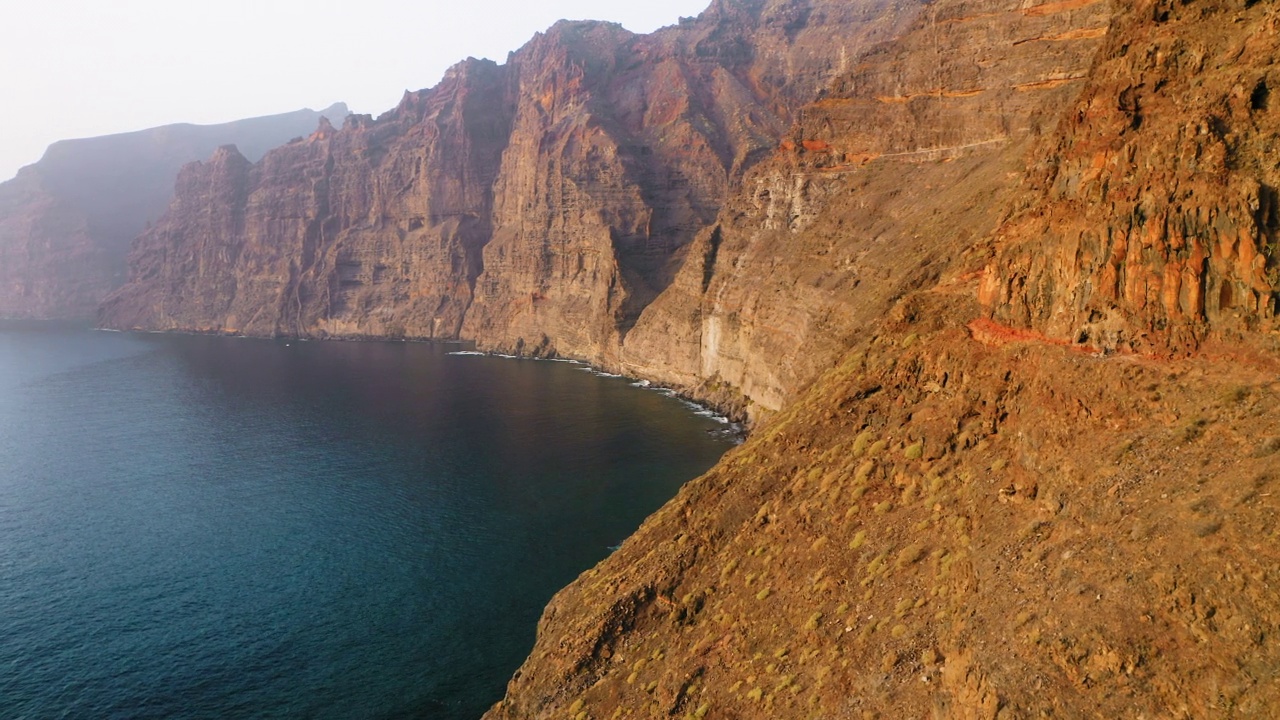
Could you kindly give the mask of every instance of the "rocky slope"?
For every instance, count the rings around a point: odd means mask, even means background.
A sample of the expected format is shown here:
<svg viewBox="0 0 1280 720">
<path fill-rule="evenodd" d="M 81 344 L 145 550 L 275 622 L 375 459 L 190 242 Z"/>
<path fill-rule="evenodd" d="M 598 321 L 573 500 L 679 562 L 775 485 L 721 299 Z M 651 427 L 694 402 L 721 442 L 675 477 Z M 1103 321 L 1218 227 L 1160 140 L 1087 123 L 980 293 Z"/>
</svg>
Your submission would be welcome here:
<svg viewBox="0 0 1280 720">
<path fill-rule="evenodd" d="M 22 169 L 15 178 L 0 185 L 0 317 L 92 318 L 100 301 L 127 279 L 126 259 L 130 242 L 164 212 L 173 193 L 174 179 L 183 164 L 206 157 L 222 144 L 237 144 L 250 158 L 260 158 L 267 150 L 312 130 L 321 116 L 340 122 L 348 110 L 341 103 L 319 112 L 306 110 L 209 126 L 174 125 L 124 134 L 59 142 L 49 147 L 41 161 Z"/>
<path fill-rule="evenodd" d="M 936 2 L 903 28 L 901 36 L 869 48 L 834 79 L 819 101 L 803 108 L 776 155 L 753 172 L 691 252 L 674 285 L 644 313 L 622 347 L 623 370 L 728 400 L 737 394 L 752 416 L 777 409 L 838 356 L 867 324 L 882 316 L 895 299 L 932 281 L 963 250 L 994 228 L 1019 182 L 1029 143 L 1052 127 L 1061 108 L 1075 96 L 1106 28 L 1110 9 L 1104 1 L 1028 6 L 1021 2 L 968 0 Z"/>
<path fill-rule="evenodd" d="M 1280 701 L 1280 655 L 1268 639 L 1280 626 L 1280 601 L 1271 586 L 1279 558 L 1276 550 L 1280 344 L 1272 326 L 1270 143 L 1276 124 L 1268 93 L 1279 14 L 1273 4 L 1222 0 L 1117 2 L 1093 65 L 1053 130 L 1031 146 L 1025 180 L 987 236 L 963 238 L 958 226 L 937 239 L 955 246 L 930 279 L 885 302 L 885 316 L 862 327 L 840 360 L 708 475 L 691 483 L 610 558 L 558 595 L 545 611 L 535 649 L 490 718 L 736 717 L 957 717 L 1271 717 Z M 1081 3 L 1056 3 L 1026 10 L 1083 9 Z"/>
<path fill-rule="evenodd" d="M 972 280 L 913 296 L 808 392 L 655 515 L 618 552 L 556 596 L 545 611 L 534 650 L 489 718 L 801 718 L 1268 717 L 1280 699 L 1274 680 L 1280 657 L 1269 638 L 1280 624 L 1280 603 L 1272 589 L 1277 561 L 1277 405 L 1276 362 L 1246 365 L 1203 358 L 1164 362 L 1100 357 L 1029 339 L 974 340 L 964 323 L 980 316 Z"/>
<path fill-rule="evenodd" d="M 761 419 L 751 439 L 655 515 L 610 558 L 560 593 L 545 611 L 534 650 L 490 718 L 731 717 L 1266 717 L 1280 704 L 1276 567 L 1280 338 L 1276 333 L 1274 49 L 1280 16 L 1273 4 L 1248 0 L 863 3 L 718 2 L 698 20 L 642 38 L 605 24 L 560 24 L 499 66 L 472 60 L 384 117 L 320 131 L 253 164 L 229 150 L 185 171 L 170 215 L 135 245 L 132 282 L 104 306 L 103 320 L 116 326 L 318 336 L 472 337 L 483 347 L 574 355 L 683 388 Z"/>
</svg>

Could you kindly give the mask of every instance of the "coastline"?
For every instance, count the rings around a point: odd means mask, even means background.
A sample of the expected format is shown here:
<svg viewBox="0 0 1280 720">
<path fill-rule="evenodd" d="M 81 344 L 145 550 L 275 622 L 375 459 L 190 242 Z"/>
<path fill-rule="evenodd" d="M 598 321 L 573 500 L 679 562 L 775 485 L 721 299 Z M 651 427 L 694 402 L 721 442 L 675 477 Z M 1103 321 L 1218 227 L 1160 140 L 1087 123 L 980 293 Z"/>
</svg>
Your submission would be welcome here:
<svg viewBox="0 0 1280 720">
<path fill-rule="evenodd" d="M 681 392 L 677 389 L 660 384 L 647 379 L 628 376 L 624 374 L 609 372 L 585 360 L 562 357 L 544 357 L 483 351 L 471 349 L 451 352 L 447 354 L 458 356 L 494 357 L 504 359 L 564 363 L 578 365 L 581 370 L 589 372 L 598 377 L 622 379 L 626 381 L 633 387 L 653 391 L 681 402 L 694 414 L 710 419 L 723 425 L 725 433 L 738 445 L 745 441 L 749 435 L 749 428 L 746 423 L 731 417 L 730 413 L 707 402 Z M 464 344 L 468 341 L 450 341 Z"/>
<path fill-rule="evenodd" d="M 694 414 L 710 419 L 723 425 L 725 434 L 736 446 L 748 440 L 752 425 L 742 412 L 650 379 L 611 372 L 585 359 L 554 355 L 550 356 L 526 355 L 492 351 L 476 350 L 476 340 L 418 337 L 395 337 L 372 335 L 327 335 L 323 337 L 311 337 L 299 335 L 279 334 L 273 336 L 185 329 L 152 329 L 136 328 L 124 329 L 93 325 L 87 329 L 100 332 L 210 336 L 245 339 L 306 342 L 358 342 L 419 343 L 463 346 L 460 350 L 447 353 L 459 356 L 481 356 L 515 360 L 526 360 L 575 364 L 600 377 L 616 378 L 626 380 L 634 387 L 657 392 L 680 401 Z M 41 321 L 51 323 L 59 321 Z"/>
</svg>

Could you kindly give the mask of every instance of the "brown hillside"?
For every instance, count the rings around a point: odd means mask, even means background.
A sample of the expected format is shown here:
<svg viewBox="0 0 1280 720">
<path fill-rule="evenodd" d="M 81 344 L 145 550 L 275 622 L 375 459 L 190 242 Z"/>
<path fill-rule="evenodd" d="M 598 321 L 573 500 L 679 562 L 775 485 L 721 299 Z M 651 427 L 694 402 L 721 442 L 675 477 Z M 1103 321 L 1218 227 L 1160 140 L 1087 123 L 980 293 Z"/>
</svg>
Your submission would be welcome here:
<svg viewBox="0 0 1280 720">
<path fill-rule="evenodd" d="M 1277 12 L 1267 3 L 1121 2 L 1079 101 L 1031 156 L 1030 182 L 995 235 L 995 261 L 978 273 L 992 247 L 982 237 L 963 242 L 926 289 L 904 293 L 884 318 L 861 331 L 842 360 L 708 475 L 692 483 L 611 557 L 558 595 L 544 614 L 536 648 L 489 717 L 897 718 L 1272 717 L 1280 702 L 1280 654 L 1270 640 L 1280 622 L 1280 597 L 1274 592 L 1280 451 L 1276 337 L 1268 331 L 1275 288 L 1241 269 L 1241 253 L 1271 254 L 1263 148 L 1272 112 L 1255 98 L 1273 54 L 1247 49 L 1274 40 Z M 1133 226 L 1087 193 L 1100 189 L 1212 217 L 1216 224 L 1143 234 L 1145 246 L 1110 255 L 1112 272 L 1160 291 L 1158 270 L 1203 251 L 1202 270 L 1183 279 L 1232 304 L 1174 305 L 1089 281 L 1107 270 L 1076 233 L 1094 232 L 1115 240 Z M 1201 138 L 1199 114 L 1238 85 L 1253 122 L 1247 128 Z M 1170 56 L 1168 48 L 1194 48 L 1212 72 L 1207 78 L 1123 68 Z M 1134 106 L 1121 77 L 1145 78 L 1155 94 L 1137 105 L 1160 109 L 1139 125 L 1114 123 Z M 1071 180 L 1093 140 L 1124 155 Z M 1215 148 L 1233 153 L 1204 173 L 1178 162 Z M 1109 334 L 1075 332 L 1093 311 L 1110 312 Z M 1196 204 L 1165 205 L 1176 189 L 1187 186 Z M 1171 131 L 1203 139 L 1180 146 Z"/>
<path fill-rule="evenodd" d="M 647 522 L 618 552 L 557 596 L 544 614 L 536 648 L 490 717 L 721 717 L 725 718 L 966 717 L 1266 717 L 1280 699 L 1274 680 L 1280 657 L 1269 638 L 1280 621 L 1280 601 L 1270 587 L 1276 566 L 1277 398 L 1274 364 L 1240 364 L 1205 358 L 1168 362 L 1100 356 L 1033 340 L 990 345 L 975 340 L 963 323 L 979 314 L 968 283 L 913 297 L 807 394 Z"/>
</svg>

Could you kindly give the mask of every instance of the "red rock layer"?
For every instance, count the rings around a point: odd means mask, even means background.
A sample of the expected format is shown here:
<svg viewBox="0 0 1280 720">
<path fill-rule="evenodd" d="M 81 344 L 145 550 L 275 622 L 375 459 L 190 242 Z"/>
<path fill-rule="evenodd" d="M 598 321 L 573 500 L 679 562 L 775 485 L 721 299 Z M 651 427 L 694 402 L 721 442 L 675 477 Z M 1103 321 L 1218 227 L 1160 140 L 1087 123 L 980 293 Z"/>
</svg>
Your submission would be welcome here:
<svg viewBox="0 0 1280 720">
<path fill-rule="evenodd" d="M 841 62 L 845 67 L 818 101 L 803 108 L 774 157 L 750 173 L 712 227 L 699 237 L 674 285 L 646 311 L 623 345 L 623 369 L 743 407 L 752 415 L 779 409 L 900 297 L 936 279 L 942 268 L 995 227 L 1021 179 L 1029 144 L 1054 128 L 1058 114 L 1079 92 L 1093 55 L 1107 31 L 1110 8 L 1104 1 L 1032 6 L 1006 0 L 938 1 L 905 25 L 900 35 Z"/>
<path fill-rule="evenodd" d="M 1040 327 L 1053 336 L 1106 348 L 1165 354 L 1187 352 L 1211 335 L 1236 339 L 1248 331 L 1274 329 L 1280 262 L 1277 251 L 1279 169 L 1272 156 L 1280 136 L 1280 118 L 1271 92 L 1280 85 L 1275 56 L 1280 16 L 1272 2 L 1174 2 L 1145 0 L 1126 4 L 1092 74 L 1090 85 L 1068 114 L 1033 179 L 1035 193 L 999 233 L 1000 256 L 986 269 L 981 297 L 1000 321 Z"/>
</svg>

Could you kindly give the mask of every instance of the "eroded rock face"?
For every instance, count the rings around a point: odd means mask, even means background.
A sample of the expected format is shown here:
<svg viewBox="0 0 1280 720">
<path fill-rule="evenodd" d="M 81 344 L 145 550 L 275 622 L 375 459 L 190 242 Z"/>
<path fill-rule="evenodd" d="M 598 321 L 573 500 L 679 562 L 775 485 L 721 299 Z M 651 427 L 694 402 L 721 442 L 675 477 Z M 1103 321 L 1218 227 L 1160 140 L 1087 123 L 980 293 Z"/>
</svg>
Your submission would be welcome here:
<svg viewBox="0 0 1280 720">
<path fill-rule="evenodd" d="M 900 36 L 872 47 L 840 74 L 820 100 L 804 108 L 774 158 L 750 173 L 712 227 L 699 237 L 674 285 L 647 310 L 623 345 L 623 367 L 732 405 L 740 402 L 752 415 L 778 409 L 842 351 L 859 331 L 883 315 L 893 301 L 937 278 L 942 268 L 995 227 L 1022 175 L 1028 145 L 1053 129 L 1058 113 L 1079 91 L 1095 50 L 1108 29 L 1109 7 L 1104 1 L 1030 6 L 1015 1 L 936 2 L 903 27 Z"/>
<path fill-rule="evenodd" d="M 1142 2 L 1126 3 L 1085 91 L 1047 149 L 1027 207 L 1000 229 L 1001 255 L 986 271 L 981 295 L 997 320 L 1044 329 L 1053 336 L 1096 347 L 1163 354 L 1188 352 L 1210 335 L 1228 336 L 1275 327 L 1280 217 L 1276 191 L 1280 177 L 1273 159 L 1280 123 L 1271 90 L 1280 82 L 1274 58 L 1280 19 L 1273 4 L 1245 2 Z"/>
<path fill-rule="evenodd" d="M 644 37 L 605 23 L 560 23 L 511 56 L 504 66 L 466 62 L 435 88 L 414 94 L 389 114 L 278 149 L 248 171 L 219 157 L 191 171 L 167 218 L 137 242 L 132 283 L 102 306 L 101 321 L 112 327 L 323 337 L 465 337 L 488 349 L 576 356 L 616 368 L 623 340 L 652 302 L 671 286 L 697 233 L 710 226 L 744 173 L 774 151 L 797 111 L 876 42 L 902 33 L 922 7 L 916 0 L 881 0 L 853 5 L 827 0 L 717 2 L 701 17 Z M 212 198 L 208 189 L 248 183 L 243 193 Z M 239 206 L 208 205 L 238 198 Z"/>
<path fill-rule="evenodd" d="M 543 614 L 534 650 L 488 718 L 822 718 L 958 718 L 1121 717 L 1136 710 L 1152 717 L 1267 716 L 1280 700 L 1276 683 L 1257 682 L 1280 662 L 1280 647 L 1259 640 L 1280 623 L 1280 599 L 1267 581 L 1280 559 L 1276 545 L 1257 539 L 1274 533 L 1280 503 L 1272 497 L 1280 448 L 1276 353 L 1263 367 L 1198 359 L 1162 363 L 1100 357 L 1047 343 L 1019 342 L 990 346 L 970 339 L 964 325 L 980 313 L 972 281 L 909 294 L 885 322 L 861 336 L 840 362 L 706 475 L 688 484 L 616 552 L 555 596 Z"/>
<path fill-rule="evenodd" d="M 799 106 L 810 99 L 840 71 L 834 49 L 845 48 L 846 57 L 872 36 L 891 35 L 920 8 L 916 2 L 872 2 L 853 9 L 842 2 L 717 2 L 697 20 L 647 36 L 635 36 L 613 25 L 561 23 L 512 57 L 509 66 L 519 85 L 515 125 L 495 190 L 494 240 L 485 249 L 484 268 L 463 332 L 483 347 L 537 353 L 562 353 L 616 367 L 620 343 L 652 301 L 669 287 L 691 240 L 712 222 L 744 171 L 771 152 Z"/>
<path fill-rule="evenodd" d="M 341 121 L 348 111 L 341 102 L 319 112 L 307 110 L 210 126 L 175 125 L 124 134 L 54 143 L 39 162 L 22 169 L 16 178 L 0 185 L 0 318 L 92 318 L 101 300 L 126 281 L 128 245 L 150 222 L 160 218 L 173 194 L 174 180 L 183 164 L 206 157 L 221 144 L 236 144 L 252 159 L 260 158 L 267 150 L 310 131 L 321 116 Z"/>
<path fill-rule="evenodd" d="M 777 409 L 895 298 L 935 276 L 940 263 L 996 224 L 1005 194 L 1019 179 L 1027 142 L 1051 128 L 1058 108 L 1072 97 L 1106 26 L 1107 4 L 1084 1 L 1033 7 L 992 0 L 922 4 L 912 0 L 848 3 L 821 0 L 717 2 L 700 17 L 643 37 L 604 23 L 560 23 L 517 52 L 501 67 L 471 62 L 385 116 L 278 150 L 252 169 L 240 208 L 206 207 L 197 197 L 227 165 L 214 160 L 160 226 L 139 240 L 132 283 L 103 307 L 102 321 L 109 326 L 319 337 L 462 337 L 488 349 L 539 355 L 568 355 L 664 382 L 746 417 Z M 191 257 L 234 258 L 193 275 Z M 209 218 L 229 213 L 243 218 L 215 232 Z"/>
<path fill-rule="evenodd" d="M 479 250 L 490 234 L 491 187 L 509 130 L 506 74 L 490 61 L 469 60 L 452 69 L 434 90 L 407 94 L 398 107 L 377 120 L 353 115 L 341 131 L 324 121 L 314 133 L 275 150 L 253 166 L 226 147 L 208 161 L 184 168 L 173 205 L 163 220 L 134 243 L 131 282 L 103 303 L 99 319 L 111 326 L 274 336 L 280 334 L 319 337 L 456 337 L 480 263 Z"/>
</svg>

